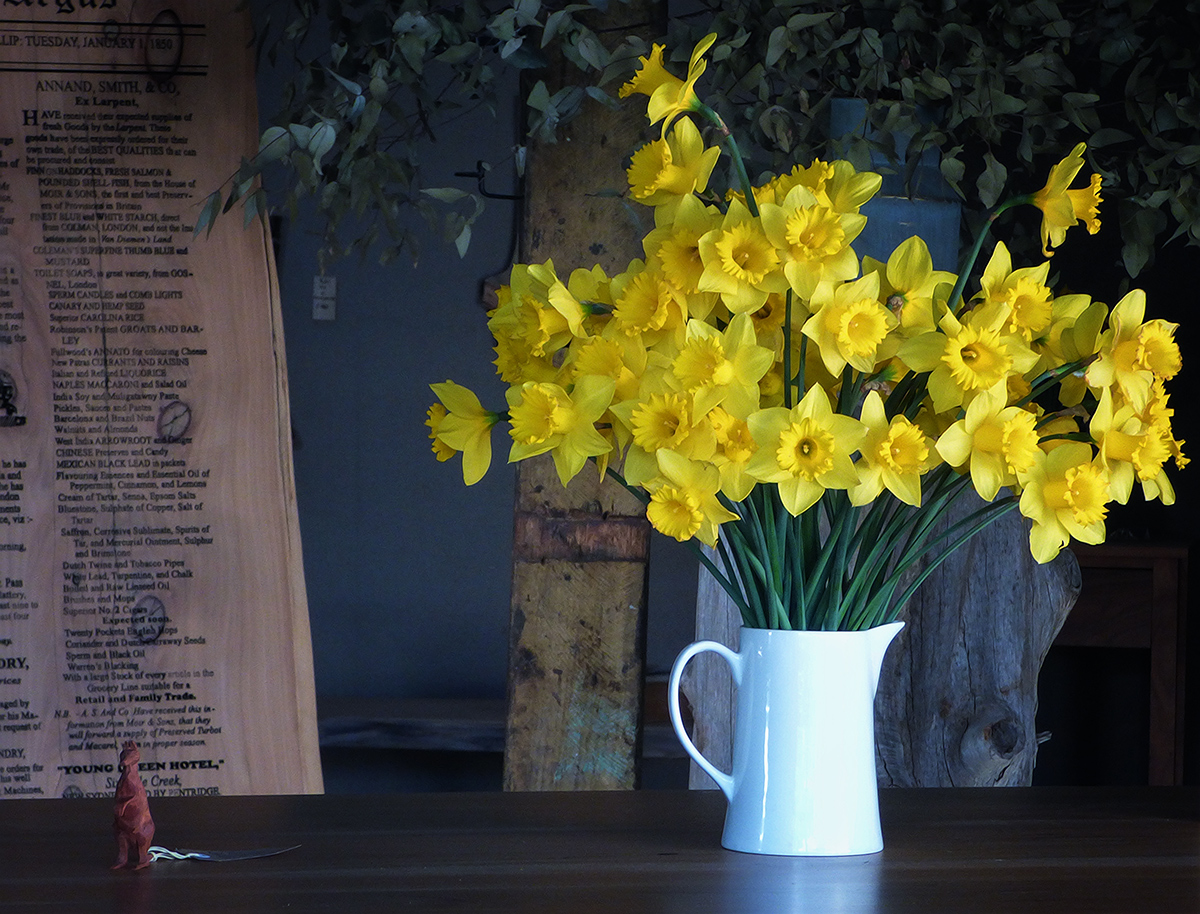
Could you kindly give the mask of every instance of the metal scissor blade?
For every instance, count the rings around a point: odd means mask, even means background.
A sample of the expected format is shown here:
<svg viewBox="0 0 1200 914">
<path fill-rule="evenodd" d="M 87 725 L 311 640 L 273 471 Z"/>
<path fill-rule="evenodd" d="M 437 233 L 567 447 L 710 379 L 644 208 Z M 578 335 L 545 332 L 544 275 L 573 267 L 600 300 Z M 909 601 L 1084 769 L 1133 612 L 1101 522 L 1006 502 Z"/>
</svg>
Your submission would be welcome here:
<svg viewBox="0 0 1200 914">
<path fill-rule="evenodd" d="M 159 856 L 172 859 L 191 859 L 215 862 L 224 862 L 259 858 L 273 856 L 297 849 L 300 845 L 288 847 L 264 848 L 241 850 L 201 850 L 182 848 L 173 851 L 157 848 L 151 849 L 163 851 Z"/>
</svg>

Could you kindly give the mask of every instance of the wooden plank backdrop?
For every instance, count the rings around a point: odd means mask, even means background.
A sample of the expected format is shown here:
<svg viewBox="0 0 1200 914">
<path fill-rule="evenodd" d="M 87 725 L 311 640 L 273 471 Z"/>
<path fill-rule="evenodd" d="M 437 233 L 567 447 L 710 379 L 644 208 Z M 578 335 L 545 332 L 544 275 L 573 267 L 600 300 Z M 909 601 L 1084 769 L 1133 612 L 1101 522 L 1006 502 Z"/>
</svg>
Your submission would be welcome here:
<svg viewBox="0 0 1200 914">
<path fill-rule="evenodd" d="M 310 639 L 293 484 L 283 341 L 270 238 L 264 226 L 227 215 L 207 237 L 192 234 L 203 200 L 256 148 L 258 128 L 248 17 L 233 0 L 94 0 L 90 2 L 6 5 L 0 40 L 0 305 L 0 701 L 0 797 L 111 794 L 120 742 L 133 738 L 142 745 L 142 774 L 152 795 L 321 791 Z"/>
<path fill-rule="evenodd" d="M 521 464 L 518 471 L 510 641 L 509 697 L 504 784 L 507 790 L 631 789 L 637 785 L 643 679 L 646 575 L 649 527 L 640 503 L 614 483 L 599 481 L 590 464 L 564 492 L 548 455 Z M 532 143 L 529 150 L 522 260 L 535 264 L 552 258 L 563 279 L 574 269 L 599 263 L 612 276 L 641 254 L 640 240 L 648 226 L 637 225 L 625 200 L 603 192 L 625 189 L 624 159 L 642 140 L 645 110 L 632 102 L 616 112 L 590 102 L 585 114 L 571 122 L 559 143 Z M 631 29 L 648 30 L 656 3 L 636 2 L 614 6 L 605 16 L 602 29 L 615 45 Z M 569 78 L 567 65 L 560 59 L 554 91 Z"/>
</svg>

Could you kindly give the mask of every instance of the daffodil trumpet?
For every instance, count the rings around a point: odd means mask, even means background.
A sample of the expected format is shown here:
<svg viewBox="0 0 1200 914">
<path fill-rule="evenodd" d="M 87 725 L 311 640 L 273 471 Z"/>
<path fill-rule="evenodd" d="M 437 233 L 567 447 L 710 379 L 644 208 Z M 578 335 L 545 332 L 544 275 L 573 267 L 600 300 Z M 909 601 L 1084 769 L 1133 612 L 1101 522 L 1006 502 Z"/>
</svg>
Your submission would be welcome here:
<svg viewBox="0 0 1200 914">
<path fill-rule="evenodd" d="M 1166 463 L 1184 468 L 1183 442 L 1174 438 L 1166 386 L 1183 365 L 1172 322 L 1146 319 L 1144 294 L 1134 289 L 1111 308 L 1081 293 L 1051 290 L 1047 263 L 1023 267 L 998 240 L 978 278 L 972 276 L 999 216 L 1018 205 L 1041 210 L 1045 256 L 1080 222 L 1091 232 L 1099 228 L 1100 178 L 1072 189 L 1087 151 L 1081 143 L 1053 168 L 1041 191 L 1005 200 L 990 213 L 956 274 L 934 270 L 927 245 L 918 235 L 903 241 L 883 262 L 857 256 L 853 246 L 867 221 L 859 210 L 880 188 L 881 178 L 842 161 L 816 161 L 752 184 L 735 136 L 696 92 L 713 36 L 693 48 L 685 78 L 669 72 L 656 45 L 620 95 L 646 95 L 648 121 L 662 126 L 662 135 L 635 152 L 627 171 L 631 198 L 655 211 L 639 257 L 612 277 L 596 266 L 561 272 L 553 262 L 515 265 L 488 319 L 507 408 L 487 410 L 473 393 L 449 381 L 437 385 L 426 424 L 439 461 L 461 456 L 464 482 L 476 483 L 489 468 L 493 430 L 508 424 L 509 463 L 548 454 L 564 484 L 588 466 L 638 497 L 653 528 L 690 546 L 752 628 L 856 630 L 891 622 L 927 576 L 975 534 L 1014 510 L 1028 521 L 1030 551 L 1037 562 L 1050 562 L 1069 541 L 1101 542 L 1109 502 L 1125 503 L 1138 483 L 1144 498 L 1174 503 Z M 732 187 L 709 188 L 722 154 L 731 162 Z M 720 145 L 708 147 L 693 117 L 713 124 Z"/>
</svg>

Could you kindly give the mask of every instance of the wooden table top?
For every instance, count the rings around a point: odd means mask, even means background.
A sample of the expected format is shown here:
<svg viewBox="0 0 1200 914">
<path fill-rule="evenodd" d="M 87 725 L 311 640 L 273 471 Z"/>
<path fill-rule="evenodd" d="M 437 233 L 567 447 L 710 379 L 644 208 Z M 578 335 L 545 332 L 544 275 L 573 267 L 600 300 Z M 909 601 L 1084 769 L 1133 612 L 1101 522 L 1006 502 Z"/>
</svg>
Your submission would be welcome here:
<svg viewBox="0 0 1200 914">
<path fill-rule="evenodd" d="M 152 801 L 158 844 L 173 848 L 234 849 L 302 845 L 280 856 L 235 862 L 158 861 L 142 872 L 109 872 L 115 849 L 110 829 L 112 804 L 106 799 L 0 801 L 0 911 L 86 912 L 90 911 L 236 914 L 240 912 L 527 912 L 553 914 L 700 912 L 762 914 L 857 912 L 1133 913 L 1200 911 L 1200 790 L 1193 788 L 1008 788 L 965 790 L 887 790 L 880 794 L 886 849 L 876 856 L 831 859 L 764 857 L 727 852 L 718 846 L 725 801 L 715 792 L 401 794 L 385 796 L 159 798 Z"/>
</svg>

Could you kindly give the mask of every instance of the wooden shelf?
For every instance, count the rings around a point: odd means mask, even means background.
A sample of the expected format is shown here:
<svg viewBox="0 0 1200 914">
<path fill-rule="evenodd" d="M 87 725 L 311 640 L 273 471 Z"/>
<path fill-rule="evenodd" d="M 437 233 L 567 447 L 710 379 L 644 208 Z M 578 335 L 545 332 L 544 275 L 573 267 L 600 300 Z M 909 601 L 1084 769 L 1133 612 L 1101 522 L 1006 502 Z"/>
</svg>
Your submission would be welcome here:
<svg viewBox="0 0 1200 914">
<path fill-rule="evenodd" d="M 1054 644 L 1072 647 L 1116 647 L 1148 650 L 1150 654 L 1150 714 L 1149 781 L 1150 785 L 1180 785 L 1183 777 L 1184 712 L 1188 547 L 1172 543 L 1108 543 L 1095 546 L 1071 544 L 1082 571 L 1082 592 Z"/>
<path fill-rule="evenodd" d="M 323 748 L 360 748 L 438 751 L 503 752 L 506 731 L 506 700 L 318 698 L 319 745 Z M 654 684 L 647 683 L 647 708 L 642 733 L 642 756 L 650 758 L 681 758 L 684 754 L 665 715 L 665 702 L 660 702 Z"/>
</svg>

